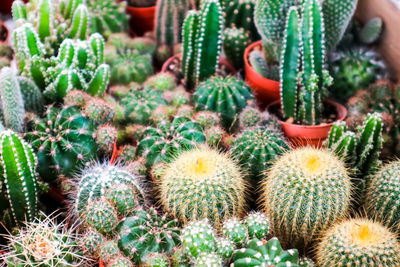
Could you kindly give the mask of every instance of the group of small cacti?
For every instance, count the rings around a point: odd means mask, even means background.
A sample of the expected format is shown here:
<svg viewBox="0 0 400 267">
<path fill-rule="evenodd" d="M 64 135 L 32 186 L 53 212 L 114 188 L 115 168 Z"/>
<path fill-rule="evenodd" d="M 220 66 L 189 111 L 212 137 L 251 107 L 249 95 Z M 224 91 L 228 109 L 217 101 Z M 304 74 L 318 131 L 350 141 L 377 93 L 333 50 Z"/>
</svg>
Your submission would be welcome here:
<svg viewBox="0 0 400 267">
<path fill-rule="evenodd" d="M 382 163 L 400 151 L 400 100 L 397 83 L 384 79 L 386 66 L 370 46 L 378 41 L 385 25 L 377 17 L 364 26 L 351 21 L 358 0 L 200 0 L 115 1 L 73 0 L 15 0 L 12 11 L 16 27 L 11 45 L 0 44 L 0 231 L 4 236 L 0 258 L 8 266 L 99 266 L 119 267 L 142 266 L 152 267 L 185 266 L 211 267 L 228 266 L 400 266 L 399 224 L 400 160 Z M 328 137 L 321 147 L 294 147 L 285 137 L 278 120 L 283 119 L 296 124 L 317 125 L 327 122 L 324 101 L 329 96 L 348 104 L 347 120 L 334 122 Z M 280 80 L 282 108 L 278 115 L 260 109 L 252 89 L 242 78 L 245 61 L 243 54 L 250 43 L 262 39 L 262 46 L 249 54 L 248 60 L 256 72 L 271 79 Z M 156 4 L 155 31 L 132 39 L 127 32 L 126 5 L 147 7 Z M 159 65 L 171 57 L 171 66 L 158 73 Z"/>
</svg>

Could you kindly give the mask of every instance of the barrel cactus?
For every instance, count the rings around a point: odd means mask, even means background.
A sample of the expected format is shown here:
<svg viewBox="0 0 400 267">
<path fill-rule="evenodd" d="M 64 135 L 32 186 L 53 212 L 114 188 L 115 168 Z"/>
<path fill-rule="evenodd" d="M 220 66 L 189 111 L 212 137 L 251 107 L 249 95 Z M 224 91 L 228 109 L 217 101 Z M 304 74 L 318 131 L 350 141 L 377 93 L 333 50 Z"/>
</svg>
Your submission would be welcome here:
<svg viewBox="0 0 400 267">
<path fill-rule="evenodd" d="M 159 189 L 160 189 L 160 202 L 165 210 L 171 212 L 171 214 L 185 222 L 192 220 L 207 218 L 216 226 L 220 227 L 225 219 L 235 216 L 240 217 L 245 211 L 245 201 L 246 183 L 242 177 L 240 169 L 233 160 L 226 155 L 212 149 L 201 147 L 201 148 L 181 153 L 178 157 L 167 166 L 161 178 Z"/>
<path fill-rule="evenodd" d="M 212 253 L 201 253 L 196 259 L 195 267 L 223 267 L 222 260 L 221 256 L 214 252 L 210 252 Z"/>
<path fill-rule="evenodd" d="M 251 41 L 247 34 L 243 28 L 226 28 L 224 31 L 223 45 L 223 49 L 226 56 L 228 60 L 235 68 L 239 70 L 244 67 L 244 52 L 247 47 L 251 42 Z"/>
<path fill-rule="evenodd" d="M 379 223 L 374 222 L 367 219 L 351 219 L 335 225 L 324 234 L 318 246 L 316 255 L 318 266 L 324 267 L 331 266 L 355 266 L 359 265 L 372 266 L 396 266 L 400 264 L 400 245 L 396 238 L 395 234 L 390 232 L 390 230 Z"/>
<path fill-rule="evenodd" d="M 255 238 L 262 239 L 266 238 L 269 232 L 270 224 L 268 217 L 263 213 L 261 212 L 251 212 L 243 221 L 247 227 L 247 228 L 250 240 L 251 239 Z"/>
<path fill-rule="evenodd" d="M 194 94 L 193 99 L 197 110 L 205 110 L 217 112 L 220 115 L 222 124 L 225 129 L 230 129 L 239 114 L 247 105 L 247 101 L 253 99 L 253 96 L 250 89 L 245 82 L 232 76 L 224 77 L 226 78 L 215 76 L 201 83 L 197 88 Z"/>
<path fill-rule="evenodd" d="M 164 121 L 160 122 L 156 127 L 148 127 L 145 131 L 143 137 L 139 143 L 137 150 L 137 156 L 144 156 L 149 167 L 159 162 L 165 161 L 169 162 L 178 152 L 194 148 L 198 144 L 205 142 L 205 137 L 201 126 L 197 123 L 184 117 L 176 117 L 172 122 Z"/>
<path fill-rule="evenodd" d="M 305 147 L 287 152 L 278 159 L 268 172 L 261 186 L 261 199 L 265 212 L 269 216 L 274 234 L 287 246 L 298 247 L 307 247 L 321 231 L 325 230 L 331 225 L 346 215 L 351 201 L 352 183 L 344 163 L 337 156 L 330 152 L 309 147 Z"/>
<path fill-rule="evenodd" d="M 187 253 L 193 258 L 197 258 L 201 253 L 210 252 L 214 251 L 216 247 L 215 235 L 214 231 L 212 227 L 209 223 L 207 219 L 205 219 L 198 221 L 194 221 L 188 224 L 182 231 L 181 239 L 182 241 L 182 246 L 183 250 Z"/>
<path fill-rule="evenodd" d="M 41 177 L 46 180 L 54 180 L 58 174 L 68 175 L 72 175 L 77 168 L 96 157 L 97 146 L 93 137 L 93 132 L 96 126 L 92 121 L 82 115 L 76 107 L 69 106 L 61 109 L 54 107 L 48 107 L 44 119 L 34 118 L 27 123 L 31 131 L 25 134 L 25 139 L 31 143 L 37 154 L 39 162 L 38 171 Z"/>
<path fill-rule="evenodd" d="M 106 201 L 106 199 L 99 198 L 92 201 L 88 201 L 86 208 L 86 210 L 82 215 L 86 224 L 100 233 L 104 235 L 110 235 L 116 227 L 118 223 L 118 214 L 116 210 L 110 202 Z"/>
<path fill-rule="evenodd" d="M 246 226 L 236 218 L 233 218 L 226 220 L 223 224 L 222 228 L 221 228 L 223 235 L 234 242 L 236 246 L 240 247 L 246 243 L 248 239 L 248 230 Z"/>
<path fill-rule="evenodd" d="M 236 0 L 230 1 L 222 0 L 223 5 L 225 24 L 226 28 L 233 27 L 242 28 L 246 34 L 250 37 L 252 41 L 254 41 L 261 39 L 257 31 L 254 21 L 254 12 L 255 6 L 257 2 L 256 0 Z"/>
<path fill-rule="evenodd" d="M 149 267 L 169 267 L 169 259 L 167 255 L 160 253 L 156 252 L 154 253 L 150 253 L 146 258 L 144 261 L 144 266 Z"/>
</svg>

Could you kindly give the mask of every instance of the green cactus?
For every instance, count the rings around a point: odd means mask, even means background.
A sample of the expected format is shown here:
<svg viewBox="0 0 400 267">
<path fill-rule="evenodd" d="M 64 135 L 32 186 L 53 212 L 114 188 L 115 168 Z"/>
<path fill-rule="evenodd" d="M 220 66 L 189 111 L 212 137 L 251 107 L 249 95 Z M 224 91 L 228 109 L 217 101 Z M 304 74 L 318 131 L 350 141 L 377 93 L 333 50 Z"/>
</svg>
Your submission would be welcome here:
<svg viewBox="0 0 400 267">
<path fill-rule="evenodd" d="M 265 243 L 255 238 L 250 241 L 245 248 L 240 249 L 235 251 L 233 257 L 233 262 L 232 266 L 236 267 L 253 266 L 273 266 L 280 267 L 289 266 L 298 267 L 298 251 L 295 249 L 283 250 L 279 241 L 276 236 Z"/>
<path fill-rule="evenodd" d="M 90 100 L 91 98 L 92 97 L 88 94 L 82 91 L 78 90 L 74 90 L 67 93 L 67 94 L 64 98 L 64 104 L 68 106 L 76 106 L 80 108 L 82 108 L 85 106 L 86 102 Z"/>
<path fill-rule="evenodd" d="M 264 171 L 268 169 L 274 160 L 289 149 L 289 146 L 281 133 L 264 126 L 259 126 L 245 130 L 237 136 L 232 145 L 231 149 L 233 157 L 238 160 L 245 170 L 246 169 L 249 173 L 249 178 L 258 182 L 264 173 Z"/>
<path fill-rule="evenodd" d="M 28 126 L 32 131 L 25 133 L 25 139 L 29 141 L 37 154 L 39 162 L 38 171 L 42 179 L 49 181 L 54 180 L 58 174 L 70 175 L 75 171 L 77 167 L 82 165 L 96 157 L 97 146 L 92 136 L 96 126 L 92 121 L 84 117 L 76 108 L 71 106 L 61 109 L 53 107 L 48 107 L 44 119 L 34 118 L 28 122 Z"/>
<path fill-rule="evenodd" d="M 248 232 L 250 240 L 251 239 L 255 238 L 260 239 L 265 239 L 267 236 L 269 232 L 270 223 L 268 218 L 264 213 L 260 212 L 251 212 L 243 221 L 247 227 Z"/>
<path fill-rule="evenodd" d="M 302 257 L 299 261 L 299 266 L 302 267 L 315 267 L 315 264 L 313 260 L 305 257 L 303 259 Z"/>
<path fill-rule="evenodd" d="M 279 66 L 277 65 L 268 65 L 263 55 L 259 50 L 256 49 L 250 52 L 249 61 L 250 65 L 251 65 L 255 72 L 264 77 L 275 81 L 278 81 L 280 76 Z"/>
<path fill-rule="evenodd" d="M 241 130 L 242 130 L 260 125 L 261 122 L 263 118 L 261 113 L 258 109 L 258 108 L 250 106 L 247 106 L 239 115 L 239 125 Z"/>
<path fill-rule="evenodd" d="M 94 134 L 94 137 L 99 149 L 106 154 L 110 154 L 112 153 L 114 148 L 114 144 L 117 140 L 118 136 L 118 132 L 116 128 L 114 126 L 107 124 L 98 127 L 98 128 Z"/>
<path fill-rule="evenodd" d="M 227 238 L 217 238 L 216 241 L 216 252 L 222 259 L 226 261 L 231 259 L 231 257 L 235 249 L 235 245 L 233 241 Z"/>
<path fill-rule="evenodd" d="M 68 267 L 79 266 L 84 266 L 88 263 L 87 258 L 82 255 L 78 243 L 78 237 L 73 229 L 68 229 L 65 224 L 60 224 L 55 221 L 56 218 L 45 217 L 44 219 L 26 223 L 26 226 L 18 230 L 16 234 L 7 235 L 6 238 L 9 242 L 7 247 L 9 251 L 0 257 L 8 266 L 64 266 Z"/>
<path fill-rule="evenodd" d="M 86 210 L 82 216 L 85 222 L 88 226 L 93 228 L 103 235 L 107 235 L 111 234 L 116 227 L 118 223 L 118 216 L 117 212 L 111 203 L 108 202 L 104 199 L 99 198 L 93 201 L 89 201 L 87 205 Z"/>
<path fill-rule="evenodd" d="M 195 8 L 195 4 L 193 0 L 161 0 L 156 2 L 155 29 L 155 33 L 157 41 L 157 50 L 156 54 L 159 59 L 163 61 L 170 57 L 174 55 L 176 51 L 176 47 L 181 41 L 182 26 L 187 12 L 190 10 Z"/>
<path fill-rule="evenodd" d="M 21 138 L 15 133 L 9 130 L 2 130 L 0 134 L 0 181 L 2 185 L 0 190 L 2 198 L 7 200 L 7 204 L 2 203 L 3 216 L 10 212 L 12 224 L 35 220 L 34 219 L 37 213 L 38 201 L 38 188 L 36 170 L 38 161 L 31 147 Z"/>
<path fill-rule="evenodd" d="M 239 167 L 226 155 L 222 154 L 216 150 L 202 147 L 201 148 L 181 153 L 176 159 L 167 166 L 161 178 L 159 187 L 160 193 L 160 202 L 163 208 L 177 218 L 185 222 L 192 220 L 207 218 L 217 227 L 221 225 L 225 219 L 235 216 L 240 217 L 245 211 L 245 194 L 247 186 Z"/>
<path fill-rule="evenodd" d="M 127 258 L 122 256 L 120 256 L 111 260 L 107 265 L 107 267 L 132 267 L 134 266 L 131 261 Z"/>
<path fill-rule="evenodd" d="M 44 106 L 44 98 L 42 93 L 35 83 L 31 79 L 21 76 L 17 77 L 17 78 L 22 95 L 23 95 L 24 107 L 27 112 L 35 112 L 36 114 L 40 114 L 43 112 Z"/>
<path fill-rule="evenodd" d="M 118 246 L 118 242 L 115 240 L 104 240 L 100 245 L 98 249 L 99 251 L 99 257 L 103 262 L 108 264 L 112 259 L 122 256 L 122 254 Z"/>
<path fill-rule="evenodd" d="M 188 254 L 181 248 L 176 248 L 175 247 L 174 252 L 171 258 L 171 263 L 173 267 L 187 267 L 191 266 L 191 261 Z"/>
<path fill-rule="evenodd" d="M 159 92 L 149 87 L 143 87 L 145 88 L 131 90 L 121 99 L 120 103 L 125 109 L 125 117 L 129 122 L 143 124 L 149 124 L 149 120 L 152 113 L 159 105 L 166 105 L 167 103 L 161 96 Z"/>
<path fill-rule="evenodd" d="M 74 208 L 75 213 L 81 217 L 85 211 L 88 203 L 104 196 L 107 194 L 108 198 L 111 203 L 115 203 L 117 210 L 121 211 L 120 202 L 115 199 L 112 195 L 112 193 L 107 193 L 108 189 L 112 188 L 116 185 L 121 185 L 121 188 L 128 186 L 131 190 L 131 194 L 133 194 L 137 202 L 141 205 L 143 205 L 145 200 L 143 191 L 140 185 L 138 176 L 132 174 L 122 167 L 119 167 L 107 164 L 98 164 L 84 169 L 82 174 L 79 180 L 76 198 Z"/>
<path fill-rule="evenodd" d="M 236 218 L 232 218 L 227 220 L 223 223 L 221 230 L 224 236 L 233 241 L 236 246 L 239 247 L 243 245 L 247 242 L 249 236 L 248 235 L 248 231 L 245 225 L 237 219 Z"/>
<path fill-rule="evenodd" d="M 223 45 L 223 49 L 226 56 L 229 62 L 237 69 L 243 69 L 244 65 L 244 60 L 243 58 L 244 52 L 247 47 L 251 42 L 247 34 L 243 28 L 226 28 L 224 32 Z"/>
<path fill-rule="evenodd" d="M 124 163 L 132 161 L 134 161 L 136 157 L 136 147 L 131 145 L 124 145 L 120 148 L 119 149 L 118 156 L 118 160 L 119 160 Z"/>
<path fill-rule="evenodd" d="M 128 184 L 124 183 L 117 183 L 113 185 L 106 191 L 105 196 L 106 200 L 112 204 L 121 216 L 122 215 L 126 216 L 134 210 L 137 209 L 142 205 L 141 200 L 135 192 L 135 188 Z"/>
<path fill-rule="evenodd" d="M 101 234 L 97 231 L 91 228 L 88 228 L 82 236 L 79 242 L 80 247 L 86 255 L 87 254 L 88 254 L 93 257 L 97 254 L 98 254 L 98 250 L 99 246 L 103 243 L 104 239 L 103 235 Z"/>
<path fill-rule="evenodd" d="M 316 249 L 316 257 L 318 266 L 324 267 L 333 266 L 355 266 L 359 265 L 372 266 L 396 266 L 400 264 L 400 245 L 394 233 L 391 233 L 389 229 L 380 224 L 367 219 L 350 219 L 335 225 L 324 234 Z"/>
<path fill-rule="evenodd" d="M 128 17 L 125 12 L 126 2 L 118 2 L 111 0 L 96 1 L 92 0 L 86 1 L 90 14 L 89 26 L 92 33 L 98 32 L 102 34 L 107 39 L 112 33 L 117 32 L 121 32 L 125 31 L 128 19 Z"/>
<path fill-rule="evenodd" d="M 358 35 L 359 40 L 363 43 L 366 44 L 371 44 L 377 41 L 380 37 L 382 33 L 384 24 L 381 18 L 377 17 L 374 17 L 368 21 L 360 31 Z"/>
<path fill-rule="evenodd" d="M 22 132 L 24 125 L 24 120 L 25 112 L 23 96 L 17 77 L 9 67 L 3 67 L 0 72 L 0 114 L 3 119 L 5 127 L 17 132 Z"/>
<path fill-rule="evenodd" d="M 235 0 L 233 1 L 228 1 L 223 7 L 224 11 L 225 27 L 232 27 L 243 28 L 243 29 L 251 39 L 253 41 L 259 40 L 260 38 L 255 25 L 254 20 L 254 13 L 255 7 L 257 0 Z"/>
<path fill-rule="evenodd" d="M 172 254 L 174 247 L 180 244 L 179 238 L 180 234 L 179 222 L 176 219 L 170 220 L 167 215 L 158 214 L 154 207 L 146 210 L 139 210 L 133 213 L 133 215 L 124 219 L 117 227 L 118 236 L 118 243 L 119 247 L 127 257 L 131 258 L 135 264 L 143 263 L 148 255 L 155 252 Z"/>
<path fill-rule="evenodd" d="M 346 216 L 351 203 L 352 183 L 344 163 L 334 153 L 309 147 L 305 147 L 287 152 L 278 159 L 268 172 L 261 186 L 262 191 L 260 200 L 263 204 L 264 210 L 271 220 L 271 225 L 274 230 L 274 234 L 286 245 L 298 248 L 307 248 L 319 233 L 325 230 L 332 224 Z"/>
<path fill-rule="evenodd" d="M 207 219 L 204 219 L 200 221 L 195 221 L 188 224 L 182 231 L 181 239 L 182 241 L 182 247 L 184 252 L 188 253 L 191 257 L 195 259 L 202 253 L 209 253 L 214 251 L 216 247 L 215 233 L 214 233 L 213 229 L 209 223 Z"/>
<path fill-rule="evenodd" d="M 172 91 L 176 86 L 175 76 L 173 74 L 166 72 L 161 72 L 150 77 L 145 81 L 144 86 L 147 86 L 153 88 L 154 90 L 167 91 Z"/>
<path fill-rule="evenodd" d="M 339 121 L 334 123 L 331 129 L 327 140 L 327 144 L 328 148 L 341 158 L 350 164 L 355 164 L 357 157 L 356 152 L 357 138 L 354 132 L 347 131 L 347 127 L 346 123 L 342 121 Z"/>
<path fill-rule="evenodd" d="M 245 82 L 232 76 L 229 76 L 225 78 L 215 76 L 201 83 L 197 88 L 193 96 L 193 100 L 197 110 L 206 110 L 215 112 L 220 115 L 222 126 L 228 130 L 236 123 L 238 114 L 247 106 L 247 100 L 254 99 L 251 90 Z"/>
<path fill-rule="evenodd" d="M 202 252 L 196 259 L 195 267 L 223 267 L 222 260 L 222 259 L 217 253 L 213 252 L 210 253 L 206 252 Z"/>
<path fill-rule="evenodd" d="M 84 106 L 82 110 L 85 115 L 90 119 L 96 123 L 99 124 L 103 124 L 111 121 L 113 118 L 115 112 L 112 106 L 101 98 L 90 98 L 92 99 L 88 99 Z"/>
<path fill-rule="evenodd" d="M 170 162 L 179 152 L 193 148 L 198 144 L 205 142 L 205 137 L 201 126 L 197 123 L 185 117 L 176 117 L 172 122 L 164 121 L 160 122 L 156 127 L 148 127 L 145 131 L 143 137 L 139 143 L 137 149 L 137 155 L 146 157 L 146 164 L 149 168 L 156 163 L 161 162 Z"/>
<path fill-rule="evenodd" d="M 205 130 L 204 133 L 206 139 L 206 143 L 211 147 L 217 147 L 222 144 L 223 139 L 226 134 L 226 133 L 222 128 L 218 126 L 213 126 L 215 127 L 211 127 Z"/>
<path fill-rule="evenodd" d="M 194 88 L 202 81 L 215 74 L 217 68 L 219 63 L 219 57 L 222 45 L 223 25 L 223 18 L 222 9 L 218 1 L 219 0 L 207 0 L 202 3 L 201 9 L 198 13 L 195 11 L 189 11 L 183 25 L 182 36 L 183 49 L 182 64 L 182 72 L 186 83 L 186 87 L 190 90 Z"/>
<path fill-rule="evenodd" d="M 219 126 L 220 122 L 220 119 L 217 113 L 212 112 L 208 111 L 199 111 L 201 112 L 197 112 L 194 117 L 195 121 L 201 125 L 204 129 L 207 129 L 212 127 Z"/>
<path fill-rule="evenodd" d="M 157 253 L 152 253 L 147 256 L 144 262 L 144 266 L 149 267 L 169 267 L 169 261 L 168 257 L 164 254 L 159 253 L 155 252 Z"/>
<path fill-rule="evenodd" d="M 108 64 L 108 62 L 113 62 L 119 54 L 123 54 L 126 52 L 130 53 L 134 53 L 144 55 L 153 55 L 155 50 L 155 44 L 153 39 L 146 37 L 139 37 L 131 38 L 128 33 L 112 33 L 108 38 L 105 49 L 105 60 Z"/>
</svg>

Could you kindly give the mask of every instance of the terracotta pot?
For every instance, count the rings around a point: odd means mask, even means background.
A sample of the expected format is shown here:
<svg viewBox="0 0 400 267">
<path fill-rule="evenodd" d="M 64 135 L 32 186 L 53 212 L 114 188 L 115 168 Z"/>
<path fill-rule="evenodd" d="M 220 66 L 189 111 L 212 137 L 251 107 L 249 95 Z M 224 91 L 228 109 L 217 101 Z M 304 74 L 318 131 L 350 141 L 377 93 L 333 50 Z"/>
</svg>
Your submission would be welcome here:
<svg viewBox="0 0 400 267">
<path fill-rule="evenodd" d="M 328 136 L 333 123 L 326 124 L 322 125 L 302 125 L 294 124 L 282 121 L 279 122 L 285 135 L 289 140 L 293 147 L 311 146 L 319 148 L 323 146 L 323 142 Z M 334 101 L 330 100 L 326 100 L 324 104 L 331 106 L 336 110 L 337 116 L 337 120 L 343 121 L 347 115 L 347 109 L 342 105 Z M 267 107 L 267 111 L 275 110 L 277 105 L 280 105 L 280 100 L 270 103 Z"/>
<path fill-rule="evenodd" d="M 245 75 L 245 79 L 248 84 L 252 89 L 258 104 L 260 108 L 264 109 L 268 104 L 279 99 L 280 97 L 280 85 L 279 81 L 275 81 L 264 77 L 257 73 L 250 64 L 249 59 L 250 54 L 253 50 L 258 49 L 262 50 L 262 41 L 258 41 L 253 43 L 246 48 L 244 53 Z"/>
<path fill-rule="evenodd" d="M 149 7 L 136 7 L 128 6 L 126 7 L 126 11 L 130 16 L 129 23 L 131 30 L 139 36 L 141 36 L 145 33 L 151 31 L 153 31 L 154 27 L 155 12 L 156 8 L 155 6 Z"/>
<path fill-rule="evenodd" d="M 7 44 L 8 44 L 10 36 L 10 32 L 8 27 L 7 26 L 5 22 L 0 20 L 0 43 Z"/>
<path fill-rule="evenodd" d="M 171 57 L 166 61 L 164 63 L 162 67 L 161 72 L 167 72 L 168 70 L 169 65 L 176 59 L 182 58 L 180 57 L 183 55 L 179 54 L 177 54 Z M 220 57 L 220 64 L 225 66 L 230 73 L 235 74 L 237 73 L 236 69 L 228 62 L 228 60 L 223 57 Z"/>
</svg>

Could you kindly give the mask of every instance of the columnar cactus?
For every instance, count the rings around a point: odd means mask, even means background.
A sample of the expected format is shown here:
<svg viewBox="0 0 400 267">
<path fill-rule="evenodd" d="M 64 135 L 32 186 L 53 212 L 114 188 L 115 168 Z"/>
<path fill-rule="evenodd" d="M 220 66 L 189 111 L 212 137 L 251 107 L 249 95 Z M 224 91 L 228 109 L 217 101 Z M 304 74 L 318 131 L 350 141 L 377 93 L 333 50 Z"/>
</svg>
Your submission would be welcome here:
<svg viewBox="0 0 400 267">
<path fill-rule="evenodd" d="M 268 127 L 259 126 L 257 127 L 251 128 L 244 130 L 241 134 L 237 136 L 233 142 L 231 149 L 233 157 L 239 160 L 240 164 L 248 171 L 252 180 L 258 181 L 262 176 L 264 172 L 272 163 L 276 158 L 288 150 L 290 149 L 282 134 L 274 130 L 269 129 Z"/>
<path fill-rule="evenodd" d="M 8 200 L 8 206 L 2 206 L 3 214 L 5 217 L 5 213 L 10 213 L 11 220 L 15 223 L 26 221 L 32 221 L 35 217 L 37 213 L 38 199 L 38 191 L 36 169 L 38 162 L 36 156 L 33 152 L 32 148 L 21 138 L 15 133 L 9 130 L 0 131 L 0 181 L 2 185 L 2 189 L 0 191 L 1 195 Z"/>
<path fill-rule="evenodd" d="M 202 4 L 200 12 L 193 11 L 189 11 L 187 16 L 183 25 L 182 38 L 183 47 L 182 66 L 182 73 L 183 73 L 187 88 L 192 89 L 198 85 L 203 80 L 215 74 L 217 68 L 219 63 L 219 57 L 222 45 L 223 25 L 223 18 L 222 9 L 218 0 L 205 0 Z"/>
<path fill-rule="evenodd" d="M 44 106 L 44 98 L 42 92 L 34 82 L 34 81 L 28 78 L 22 76 L 18 76 L 20 77 L 17 77 L 20 89 L 23 96 L 23 99 L 25 111 L 31 112 L 35 112 L 36 114 L 40 114 L 43 112 Z M 16 87 L 13 91 L 17 91 Z"/>
<path fill-rule="evenodd" d="M 286 251 L 282 249 L 282 247 L 278 239 L 275 237 L 266 242 L 266 243 L 255 238 L 250 241 L 245 248 L 239 249 L 235 251 L 233 255 L 232 266 L 238 267 L 253 266 L 288 266 L 299 267 L 298 262 L 298 253 L 297 249 L 290 249 Z"/>
<path fill-rule="evenodd" d="M 232 27 L 242 28 L 248 35 L 251 39 L 253 41 L 259 40 L 260 37 L 257 31 L 254 21 L 254 11 L 257 0 L 234 0 L 232 1 L 226 1 L 225 5 L 223 5 L 224 13 L 225 25 L 227 28 Z"/>
<path fill-rule="evenodd" d="M 201 83 L 197 88 L 193 98 L 197 110 L 203 110 L 214 111 L 220 115 L 222 125 L 226 129 L 230 129 L 233 125 L 237 116 L 247 105 L 247 100 L 254 99 L 251 90 L 245 82 L 232 76 L 224 78 L 218 76 L 214 76 Z"/>
<path fill-rule="evenodd" d="M 137 149 L 137 156 L 145 156 L 147 166 L 150 167 L 159 162 L 168 162 L 175 157 L 178 153 L 188 149 L 195 148 L 197 144 L 204 143 L 205 139 L 202 128 L 198 123 L 184 117 L 176 117 L 172 122 L 164 121 L 160 122 L 156 127 L 148 127 L 145 131 Z"/>
<path fill-rule="evenodd" d="M 261 199 L 265 212 L 269 216 L 274 233 L 286 246 L 307 247 L 321 231 L 325 230 L 331 225 L 346 215 L 351 202 L 352 184 L 344 163 L 331 152 L 307 147 L 290 151 L 278 159 L 269 171 L 261 186 Z"/>
<path fill-rule="evenodd" d="M 246 48 L 250 43 L 251 41 L 246 33 L 243 28 L 226 28 L 224 32 L 223 45 L 223 49 L 226 56 L 229 62 L 237 69 L 242 69 L 244 65 L 244 59 L 243 55 Z"/>
<path fill-rule="evenodd" d="M 335 266 L 355 266 L 359 265 L 372 266 L 396 266 L 400 264 L 400 245 L 394 233 L 391 233 L 389 229 L 380 224 L 367 219 L 351 219 L 335 225 L 324 234 L 316 250 L 317 265 L 322 267 Z"/>
<path fill-rule="evenodd" d="M 90 0 L 86 1 L 90 14 L 89 27 L 91 32 L 93 33 L 97 32 L 102 34 L 104 37 L 108 38 L 112 33 L 117 32 L 121 32 L 125 31 L 128 20 L 128 17 L 125 11 L 126 2 L 119 2 L 111 0 L 104 0 L 100 1 Z"/>
<path fill-rule="evenodd" d="M 3 119 L 5 127 L 17 132 L 21 132 L 23 131 L 25 111 L 24 104 L 23 96 L 18 80 L 16 76 L 13 72 L 11 68 L 5 67 L 1 69 L 0 76 L 0 114 Z"/>
<path fill-rule="evenodd" d="M 69 175 L 76 171 L 77 167 L 95 158 L 97 146 L 92 136 L 96 125 L 90 120 L 83 116 L 77 108 L 71 106 L 60 109 L 53 107 L 48 107 L 44 119 L 33 118 L 28 122 L 28 126 L 32 131 L 25 133 L 25 139 L 31 143 L 37 154 L 39 162 L 38 171 L 42 179 L 50 181 L 55 179 L 58 174 Z"/>
<path fill-rule="evenodd" d="M 217 227 L 221 225 L 225 219 L 234 216 L 240 217 L 245 212 L 245 193 L 247 187 L 239 168 L 228 156 L 207 148 L 201 148 L 181 153 L 176 159 L 167 166 L 161 178 L 159 187 L 160 193 L 160 201 L 164 209 L 170 212 L 176 217 L 185 222 L 192 220 L 207 218 Z"/>
<path fill-rule="evenodd" d="M 175 246 L 179 245 L 180 230 L 178 221 L 176 219 L 170 220 L 167 215 L 158 214 L 154 207 L 147 210 L 139 210 L 133 213 L 133 215 L 122 220 L 122 222 L 117 226 L 118 240 L 118 244 L 123 253 L 137 264 L 144 262 L 147 256 L 151 253 L 157 252 L 171 254 Z"/>
<path fill-rule="evenodd" d="M 174 55 L 176 47 L 181 41 L 182 26 L 187 12 L 190 10 L 195 8 L 194 0 L 161 0 L 156 2 L 156 8 L 155 33 L 157 41 L 157 50 L 156 54 L 162 61 Z"/>
</svg>

